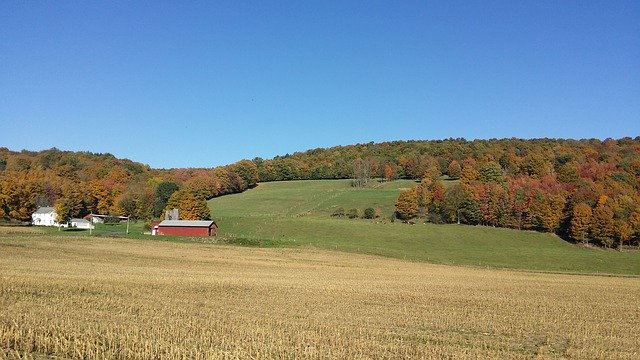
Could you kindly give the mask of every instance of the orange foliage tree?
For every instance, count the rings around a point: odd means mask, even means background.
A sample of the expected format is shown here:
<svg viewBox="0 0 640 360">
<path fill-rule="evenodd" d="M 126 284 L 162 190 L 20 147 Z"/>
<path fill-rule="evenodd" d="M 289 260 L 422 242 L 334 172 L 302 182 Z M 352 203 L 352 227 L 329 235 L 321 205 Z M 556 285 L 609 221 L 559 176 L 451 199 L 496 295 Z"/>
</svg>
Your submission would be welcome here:
<svg viewBox="0 0 640 360">
<path fill-rule="evenodd" d="M 569 231 L 569 235 L 574 239 L 580 241 L 584 243 L 588 243 L 588 232 L 590 228 L 592 214 L 592 210 L 590 206 L 585 203 L 579 203 L 573 208 L 570 222 Z"/>
</svg>

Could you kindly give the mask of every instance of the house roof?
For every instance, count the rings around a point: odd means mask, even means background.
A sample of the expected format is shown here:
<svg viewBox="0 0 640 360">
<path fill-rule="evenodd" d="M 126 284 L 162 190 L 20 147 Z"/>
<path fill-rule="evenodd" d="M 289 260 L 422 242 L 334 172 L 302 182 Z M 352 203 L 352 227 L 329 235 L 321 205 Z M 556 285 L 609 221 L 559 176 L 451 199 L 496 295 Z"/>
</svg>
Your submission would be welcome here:
<svg viewBox="0 0 640 360">
<path fill-rule="evenodd" d="M 34 214 L 47 214 L 53 212 L 55 212 L 55 209 L 52 207 L 41 207 L 37 209 Z"/>
<path fill-rule="evenodd" d="M 164 220 L 157 226 L 183 227 L 210 227 L 215 222 L 208 220 Z"/>
</svg>

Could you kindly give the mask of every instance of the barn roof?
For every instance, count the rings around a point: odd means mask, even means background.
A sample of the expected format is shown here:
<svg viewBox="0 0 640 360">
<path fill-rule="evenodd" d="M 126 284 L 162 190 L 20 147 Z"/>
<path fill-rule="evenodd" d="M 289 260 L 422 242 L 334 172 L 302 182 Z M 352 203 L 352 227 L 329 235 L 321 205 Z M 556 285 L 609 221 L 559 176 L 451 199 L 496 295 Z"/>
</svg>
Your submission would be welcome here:
<svg viewBox="0 0 640 360">
<path fill-rule="evenodd" d="M 208 220 L 164 220 L 157 226 L 162 226 L 183 227 L 210 227 L 215 222 Z"/>
</svg>

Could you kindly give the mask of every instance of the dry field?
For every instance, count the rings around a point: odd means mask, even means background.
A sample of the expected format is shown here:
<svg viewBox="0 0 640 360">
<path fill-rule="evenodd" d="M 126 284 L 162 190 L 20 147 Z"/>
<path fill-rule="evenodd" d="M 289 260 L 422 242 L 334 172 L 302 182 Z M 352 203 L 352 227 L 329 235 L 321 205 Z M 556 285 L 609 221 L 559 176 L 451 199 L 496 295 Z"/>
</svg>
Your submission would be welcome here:
<svg viewBox="0 0 640 360">
<path fill-rule="evenodd" d="M 0 239 L 0 358 L 220 359 L 251 358 L 501 358 L 639 359 L 640 355 L 640 278 L 604 277 L 532 273 L 442 266 L 310 249 L 261 249 L 123 239 L 38 237 L 30 234 L 1 234 Z"/>
</svg>

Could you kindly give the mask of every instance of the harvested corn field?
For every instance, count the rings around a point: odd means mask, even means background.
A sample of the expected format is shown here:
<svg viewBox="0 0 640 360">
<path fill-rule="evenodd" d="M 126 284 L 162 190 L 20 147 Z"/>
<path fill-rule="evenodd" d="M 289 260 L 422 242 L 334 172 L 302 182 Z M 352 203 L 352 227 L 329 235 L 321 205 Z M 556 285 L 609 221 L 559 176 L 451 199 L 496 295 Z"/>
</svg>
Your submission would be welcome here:
<svg viewBox="0 0 640 360">
<path fill-rule="evenodd" d="M 9 358 L 156 358 L 170 359 L 297 358 L 521 358 L 632 359 L 640 357 L 640 279 L 635 277 L 607 277 L 534 273 L 434 265 L 312 249 L 262 249 L 125 239 L 49 237 L 27 234 L 5 234 L 0 239 L 0 355 Z"/>
</svg>

